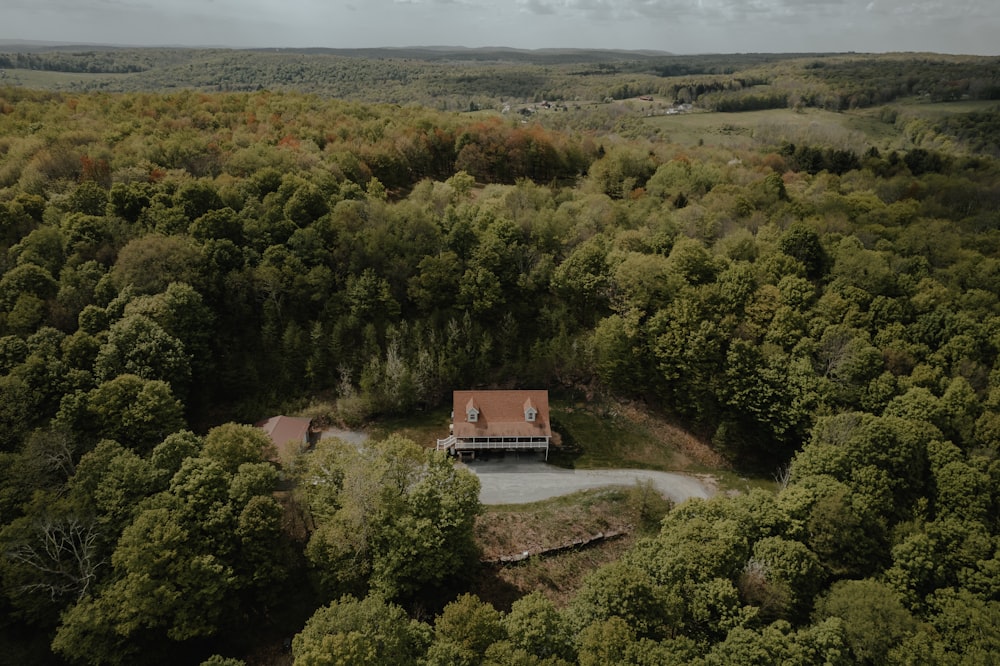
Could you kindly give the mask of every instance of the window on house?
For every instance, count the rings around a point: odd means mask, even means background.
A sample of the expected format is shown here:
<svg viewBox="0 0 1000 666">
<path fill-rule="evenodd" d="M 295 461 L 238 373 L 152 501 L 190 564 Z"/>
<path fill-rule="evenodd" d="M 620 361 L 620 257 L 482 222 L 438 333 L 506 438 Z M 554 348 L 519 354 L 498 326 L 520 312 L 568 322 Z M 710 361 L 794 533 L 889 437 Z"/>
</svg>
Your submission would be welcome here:
<svg viewBox="0 0 1000 666">
<path fill-rule="evenodd" d="M 527 422 L 535 422 L 537 414 L 537 410 L 533 409 L 534 408 L 530 408 L 525 411 L 525 418 Z"/>
</svg>

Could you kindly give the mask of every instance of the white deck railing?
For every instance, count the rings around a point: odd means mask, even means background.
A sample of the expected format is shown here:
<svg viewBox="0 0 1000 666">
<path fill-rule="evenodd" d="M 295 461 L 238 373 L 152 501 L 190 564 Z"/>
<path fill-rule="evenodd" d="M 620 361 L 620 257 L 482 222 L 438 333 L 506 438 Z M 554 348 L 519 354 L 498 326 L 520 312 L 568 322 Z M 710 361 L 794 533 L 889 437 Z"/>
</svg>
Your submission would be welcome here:
<svg viewBox="0 0 1000 666">
<path fill-rule="evenodd" d="M 453 435 L 443 439 L 438 439 L 437 442 L 437 447 L 436 447 L 438 451 L 446 451 L 453 448 L 457 442 L 457 440 Z"/>
<path fill-rule="evenodd" d="M 485 450 L 502 449 L 506 450 L 529 449 L 543 450 L 547 448 L 547 442 L 505 441 L 484 441 L 486 442 L 461 441 L 454 444 L 455 449 L 480 450 Z"/>
<path fill-rule="evenodd" d="M 495 449 L 546 449 L 549 443 L 545 441 L 527 441 L 511 439 L 503 440 L 497 439 L 486 441 L 460 440 L 454 436 L 450 436 L 447 438 L 437 440 L 437 450 L 464 449 L 472 450 Z"/>
</svg>

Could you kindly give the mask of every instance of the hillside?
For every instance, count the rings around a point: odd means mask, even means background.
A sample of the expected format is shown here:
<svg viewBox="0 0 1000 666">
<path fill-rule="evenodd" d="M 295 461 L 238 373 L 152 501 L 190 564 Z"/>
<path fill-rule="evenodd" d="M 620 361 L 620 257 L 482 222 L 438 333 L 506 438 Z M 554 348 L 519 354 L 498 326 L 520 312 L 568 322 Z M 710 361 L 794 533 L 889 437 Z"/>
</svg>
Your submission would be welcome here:
<svg viewBox="0 0 1000 666">
<path fill-rule="evenodd" d="M 1000 650 L 1000 206 L 995 59 L 928 56 L 672 56 L 527 53 L 524 58 L 575 58 L 563 63 L 443 60 L 225 51 L 97 49 L 7 54 L 0 112 L 0 653 L 22 663 L 261 663 L 289 637 L 295 663 L 491 664 L 988 663 Z M 425 432 L 454 388 L 535 387 L 556 391 L 565 465 L 732 470 L 734 492 L 669 508 L 642 489 L 482 514 L 477 477 L 397 431 Z M 322 405 L 324 419 L 351 425 L 383 424 L 370 447 L 328 441 L 279 467 L 270 440 L 250 422 Z M 515 524 L 532 520 L 528 547 L 543 550 L 593 533 L 642 527 L 647 534 L 500 574 L 479 569 L 484 543 L 493 559 L 518 546 Z M 50 77 L 48 88 L 9 84 L 31 76 Z M 490 595 L 505 612 L 466 593 Z"/>
<path fill-rule="evenodd" d="M 448 110 L 501 109 L 504 104 L 548 101 L 591 102 L 650 95 L 724 111 L 810 107 L 836 111 L 873 106 L 916 95 L 938 100 L 1000 99 L 999 58 L 919 54 L 746 54 L 681 56 L 645 51 L 470 49 L 443 47 L 375 49 L 277 49 L 255 50 L 11 45 L 0 56 L 0 65 L 9 84 L 61 90 L 153 91 L 189 88 L 206 91 L 253 91 L 263 89 L 306 92 L 328 97 L 375 103 L 420 104 Z"/>
</svg>

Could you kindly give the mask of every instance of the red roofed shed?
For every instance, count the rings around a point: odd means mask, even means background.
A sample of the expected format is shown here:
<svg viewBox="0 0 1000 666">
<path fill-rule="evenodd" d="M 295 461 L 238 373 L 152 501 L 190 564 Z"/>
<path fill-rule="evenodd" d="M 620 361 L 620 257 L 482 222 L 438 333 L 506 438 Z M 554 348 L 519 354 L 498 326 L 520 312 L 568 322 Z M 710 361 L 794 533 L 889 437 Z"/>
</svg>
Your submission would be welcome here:
<svg viewBox="0 0 1000 666">
<path fill-rule="evenodd" d="M 283 416 L 276 416 L 255 424 L 255 425 L 265 431 L 274 443 L 283 458 L 302 452 L 310 445 L 309 437 L 310 433 L 311 419 Z"/>
</svg>

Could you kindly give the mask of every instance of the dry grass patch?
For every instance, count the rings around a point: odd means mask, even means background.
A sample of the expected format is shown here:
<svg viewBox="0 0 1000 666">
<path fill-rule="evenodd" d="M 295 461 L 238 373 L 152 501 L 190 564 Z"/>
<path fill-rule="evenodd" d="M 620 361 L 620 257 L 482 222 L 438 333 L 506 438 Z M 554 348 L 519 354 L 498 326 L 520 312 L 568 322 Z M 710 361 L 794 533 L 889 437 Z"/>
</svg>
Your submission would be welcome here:
<svg viewBox="0 0 1000 666">
<path fill-rule="evenodd" d="M 636 535 L 628 535 L 623 538 L 612 540 L 577 550 L 569 551 L 550 556 L 533 558 L 519 564 L 500 567 L 487 567 L 477 579 L 471 591 L 501 610 L 509 611 L 513 602 L 534 591 L 539 591 L 558 606 L 563 607 L 575 596 L 587 574 L 605 565 L 618 560 L 635 543 Z"/>
<path fill-rule="evenodd" d="M 625 404 L 620 407 L 623 415 L 629 420 L 647 430 L 658 443 L 672 448 L 682 456 L 681 460 L 686 460 L 688 464 L 679 469 L 687 470 L 692 464 L 712 469 L 726 469 L 730 466 L 723 456 L 714 450 L 705 442 L 697 438 L 688 432 L 660 417 L 638 408 L 633 404 Z"/>
<path fill-rule="evenodd" d="M 663 418 L 652 414 L 637 403 L 622 401 L 575 401 L 577 402 L 553 401 L 553 426 L 562 436 L 568 446 L 562 450 L 556 449 L 551 459 L 555 464 L 582 469 L 600 469 L 629 468 L 687 472 L 725 469 L 729 467 L 724 457 L 712 450 L 709 444 Z"/>
<path fill-rule="evenodd" d="M 645 485 L 630 486 L 585 491 L 532 504 L 489 507 L 477 520 L 476 535 L 484 560 L 493 560 L 529 551 L 533 556 L 522 562 L 504 566 L 485 565 L 482 575 L 477 578 L 475 593 L 500 608 L 509 608 L 513 601 L 537 589 L 558 604 L 566 603 L 579 588 L 585 576 L 600 566 L 617 560 L 642 535 L 656 530 L 671 504 Z M 611 533 L 621 533 L 619 537 L 548 555 L 536 553 L 563 546 L 578 540 Z"/>
<path fill-rule="evenodd" d="M 476 520 L 476 537 L 486 561 L 526 551 L 537 552 L 558 547 L 569 542 L 601 533 L 630 531 L 634 529 L 635 513 L 629 505 L 629 490 L 613 488 L 582 492 L 534 504 L 491 507 Z"/>
</svg>

